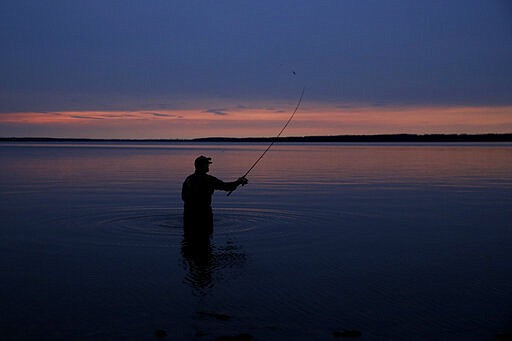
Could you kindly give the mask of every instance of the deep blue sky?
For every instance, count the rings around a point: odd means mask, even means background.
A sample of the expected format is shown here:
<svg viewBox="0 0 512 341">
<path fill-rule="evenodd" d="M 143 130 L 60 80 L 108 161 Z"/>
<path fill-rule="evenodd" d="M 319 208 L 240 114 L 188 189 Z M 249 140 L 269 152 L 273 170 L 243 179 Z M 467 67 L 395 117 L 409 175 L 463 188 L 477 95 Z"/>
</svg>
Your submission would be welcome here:
<svg viewBox="0 0 512 341">
<path fill-rule="evenodd" d="M 86 1 L 64 0 L 0 0 L 0 113 L 36 111 L 149 110 L 176 110 L 198 108 L 210 113 L 223 112 L 223 101 L 241 108 L 256 101 L 273 105 L 279 101 L 295 102 L 301 87 L 306 86 L 307 101 L 339 108 L 361 105 L 370 106 L 397 105 L 444 106 L 507 106 L 512 104 L 512 2 L 507 0 L 377 1 L 358 0 L 316 1 L 252 1 L 90 0 Z"/>
<path fill-rule="evenodd" d="M 512 2 L 503 0 L 425 1 L 217 1 L 125 1 L 94 0 L 90 1 L 30 1 L 1 1 L 0 28 L 1 60 L 0 67 L 1 111 L 47 110 L 66 110 L 65 106 L 87 109 L 100 109 L 127 97 L 138 99 L 143 104 L 145 97 L 166 99 L 169 105 L 183 95 L 246 98 L 267 98 L 296 95 L 297 87 L 304 85 L 310 90 L 308 97 L 323 101 L 432 103 L 512 104 Z"/>
</svg>

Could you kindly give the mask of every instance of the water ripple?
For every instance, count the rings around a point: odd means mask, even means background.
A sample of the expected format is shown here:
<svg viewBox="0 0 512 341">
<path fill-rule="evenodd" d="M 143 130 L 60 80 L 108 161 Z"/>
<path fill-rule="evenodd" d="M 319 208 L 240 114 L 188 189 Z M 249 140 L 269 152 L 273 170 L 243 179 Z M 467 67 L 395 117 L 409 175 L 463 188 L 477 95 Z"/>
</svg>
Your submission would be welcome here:
<svg viewBox="0 0 512 341">
<path fill-rule="evenodd" d="M 118 207 L 116 208 L 92 208 L 84 209 L 78 214 L 63 215 L 42 223 L 52 228 L 54 232 L 46 235 L 40 242 L 49 241 L 55 243 L 78 244 L 93 244 L 99 246 L 119 246 L 162 247 L 178 245 L 182 238 L 182 208 L 144 207 Z M 228 238 L 240 235 L 249 235 L 253 238 L 266 240 L 280 238 L 286 238 L 295 233 L 294 226 L 316 219 L 303 212 L 294 212 L 285 210 L 240 208 L 216 208 L 214 215 L 214 224 L 215 236 L 219 238 Z"/>
</svg>

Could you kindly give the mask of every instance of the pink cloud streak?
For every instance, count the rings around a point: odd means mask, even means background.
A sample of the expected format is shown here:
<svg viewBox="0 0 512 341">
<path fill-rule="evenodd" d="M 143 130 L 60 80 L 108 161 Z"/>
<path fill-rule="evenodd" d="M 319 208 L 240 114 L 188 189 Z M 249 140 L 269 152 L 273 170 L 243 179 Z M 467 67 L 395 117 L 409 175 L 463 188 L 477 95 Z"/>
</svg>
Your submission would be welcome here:
<svg viewBox="0 0 512 341">
<path fill-rule="evenodd" d="M 85 137 L 100 138 L 187 138 L 211 136 L 227 136 L 231 137 L 252 136 L 274 136 L 291 113 L 268 105 L 256 105 L 246 106 L 234 105 L 216 109 L 149 110 L 139 111 L 77 111 L 6 113 L 0 115 L 0 136 L 21 136 L 17 131 L 23 131 L 24 136 Z M 299 111 L 283 136 L 359 134 L 416 133 L 497 133 L 512 132 L 512 106 L 370 106 L 358 105 L 329 106 L 321 103 L 306 103 Z"/>
</svg>

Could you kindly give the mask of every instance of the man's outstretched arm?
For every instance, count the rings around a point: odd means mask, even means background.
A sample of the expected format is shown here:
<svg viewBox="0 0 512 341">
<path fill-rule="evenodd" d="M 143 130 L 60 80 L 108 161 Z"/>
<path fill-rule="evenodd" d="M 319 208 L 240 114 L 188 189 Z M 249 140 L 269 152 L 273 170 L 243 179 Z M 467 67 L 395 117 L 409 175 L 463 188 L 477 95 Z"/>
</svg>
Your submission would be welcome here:
<svg viewBox="0 0 512 341">
<path fill-rule="evenodd" d="M 248 181 L 245 177 L 241 177 L 235 181 L 231 182 L 224 182 L 220 180 L 216 179 L 219 181 L 216 184 L 215 189 L 219 190 L 228 191 L 233 191 L 240 185 L 244 185 L 248 183 Z"/>
</svg>

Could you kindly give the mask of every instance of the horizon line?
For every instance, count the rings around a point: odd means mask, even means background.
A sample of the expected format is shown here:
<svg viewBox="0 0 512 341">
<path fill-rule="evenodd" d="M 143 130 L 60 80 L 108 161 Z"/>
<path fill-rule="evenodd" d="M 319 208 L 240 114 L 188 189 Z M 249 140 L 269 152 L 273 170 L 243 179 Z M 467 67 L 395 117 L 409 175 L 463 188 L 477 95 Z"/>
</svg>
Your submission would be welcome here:
<svg viewBox="0 0 512 341">
<path fill-rule="evenodd" d="M 292 142 L 512 142 L 512 132 L 510 133 L 482 133 L 478 134 L 460 133 L 440 133 L 418 134 L 403 133 L 395 134 L 354 134 L 332 135 L 293 136 L 277 137 L 227 137 L 217 136 L 190 138 L 97 138 L 75 137 L 0 137 L 0 142 L 64 142 L 68 141 L 73 142 L 267 142 L 271 141 Z"/>
</svg>

